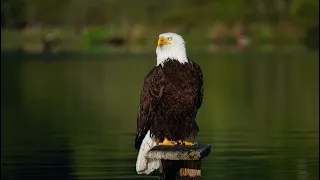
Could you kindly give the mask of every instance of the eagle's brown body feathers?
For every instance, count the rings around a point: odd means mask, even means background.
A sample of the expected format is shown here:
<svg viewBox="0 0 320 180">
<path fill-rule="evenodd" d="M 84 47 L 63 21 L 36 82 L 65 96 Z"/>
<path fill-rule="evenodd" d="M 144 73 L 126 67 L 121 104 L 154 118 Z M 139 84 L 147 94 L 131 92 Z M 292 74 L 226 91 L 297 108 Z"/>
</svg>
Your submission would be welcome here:
<svg viewBox="0 0 320 180">
<path fill-rule="evenodd" d="M 175 60 L 166 60 L 162 67 L 161 65 L 154 67 L 145 79 L 140 98 L 140 110 L 137 119 L 137 131 L 135 143 L 136 149 L 139 149 L 143 139 L 149 130 L 151 134 L 155 136 L 160 142 L 165 138 L 175 141 L 184 140 L 190 137 L 195 137 L 199 130 L 198 126 L 195 120 L 197 112 L 202 103 L 203 93 L 203 80 L 202 71 L 199 65 L 192 61 L 182 64 Z"/>
</svg>

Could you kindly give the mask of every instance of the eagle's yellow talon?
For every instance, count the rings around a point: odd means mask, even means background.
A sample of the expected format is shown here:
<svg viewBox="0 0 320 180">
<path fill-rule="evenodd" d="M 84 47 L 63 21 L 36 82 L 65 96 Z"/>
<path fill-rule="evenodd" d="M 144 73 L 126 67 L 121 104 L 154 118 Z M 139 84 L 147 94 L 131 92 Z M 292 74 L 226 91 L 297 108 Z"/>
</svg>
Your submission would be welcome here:
<svg viewBox="0 0 320 180">
<path fill-rule="evenodd" d="M 186 146 L 194 146 L 195 144 L 194 143 L 185 141 L 184 144 Z"/>
<path fill-rule="evenodd" d="M 162 146 L 172 146 L 178 144 L 176 142 L 168 140 L 167 138 L 164 138 L 163 142 L 160 142 L 159 145 Z"/>
<path fill-rule="evenodd" d="M 185 141 L 183 141 L 179 140 L 179 144 L 181 144 L 187 146 L 194 146 L 195 144 L 196 143 Z"/>
</svg>

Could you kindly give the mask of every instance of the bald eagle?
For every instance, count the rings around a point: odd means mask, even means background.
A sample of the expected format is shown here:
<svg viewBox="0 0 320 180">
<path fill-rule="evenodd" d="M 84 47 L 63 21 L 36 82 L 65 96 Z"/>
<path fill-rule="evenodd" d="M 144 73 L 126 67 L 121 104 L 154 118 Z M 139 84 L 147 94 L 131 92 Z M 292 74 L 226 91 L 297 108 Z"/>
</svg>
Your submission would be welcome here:
<svg viewBox="0 0 320 180">
<path fill-rule="evenodd" d="M 136 164 L 136 170 L 138 174 L 149 174 L 161 166 L 160 161 L 154 161 L 146 159 L 146 153 L 153 147 L 157 145 L 170 146 L 181 144 L 193 147 L 194 143 L 185 141 L 189 137 L 195 138 L 199 130 L 198 126 L 195 120 L 198 110 L 201 106 L 203 97 L 203 77 L 201 68 L 198 64 L 190 60 L 187 56 L 185 42 L 183 38 L 178 34 L 169 32 L 170 33 L 159 34 L 158 45 L 156 49 L 157 60 L 157 64 L 145 78 L 144 81 L 140 98 L 140 110 L 137 119 L 137 125 L 135 143 L 135 148 L 139 151 Z"/>
</svg>

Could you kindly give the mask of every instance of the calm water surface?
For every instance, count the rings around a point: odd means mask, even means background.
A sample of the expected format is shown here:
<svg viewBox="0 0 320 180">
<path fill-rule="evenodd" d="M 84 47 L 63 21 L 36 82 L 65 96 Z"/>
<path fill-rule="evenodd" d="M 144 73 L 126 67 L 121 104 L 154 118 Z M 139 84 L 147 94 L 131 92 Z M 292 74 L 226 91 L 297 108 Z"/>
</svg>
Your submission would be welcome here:
<svg viewBox="0 0 320 180">
<path fill-rule="evenodd" d="M 73 179 L 82 180 L 101 179 L 135 179 L 148 178 L 155 179 L 158 174 L 154 173 L 150 176 L 138 176 L 135 171 L 135 162 L 137 154 L 134 148 L 134 140 L 140 92 L 144 77 L 155 63 L 154 54 L 129 57 L 131 56 L 71 57 L 3 56 L 1 62 L 1 179 L 10 180 L 33 180 L 44 179 L 48 180 Z M 286 53 L 268 54 L 248 54 L 223 55 L 209 54 L 202 56 L 198 54 L 191 55 L 192 59 L 201 65 L 204 73 L 205 92 L 203 105 L 196 119 L 201 130 L 197 138 L 198 143 L 212 144 L 212 153 L 202 161 L 202 179 L 237 180 L 266 179 L 308 180 L 319 179 L 319 127 L 319 115 L 318 54 L 311 53 L 295 54 Z"/>
</svg>

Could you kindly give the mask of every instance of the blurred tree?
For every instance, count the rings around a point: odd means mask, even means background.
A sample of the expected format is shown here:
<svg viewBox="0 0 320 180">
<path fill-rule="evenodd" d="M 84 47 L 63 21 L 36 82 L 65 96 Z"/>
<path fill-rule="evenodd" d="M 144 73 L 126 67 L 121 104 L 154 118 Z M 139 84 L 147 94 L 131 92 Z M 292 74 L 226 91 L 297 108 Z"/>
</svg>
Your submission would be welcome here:
<svg viewBox="0 0 320 180">
<path fill-rule="evenodd" d="M 27 20 L 37 24 L 50 25 L 59 25 L 64 21 L 66 12 L 68 10 L 66 5 L 71 0 L 45 0 L 47 1 L 39 0 L 29 0 L 25 3 L 27 3 L 27 11 L 29 15 Z"/>
<path fill-rule="evenodd" d="M 302 40 L 306 47 L 310 49 L 318 49 L 319 47 L 319 1 L 317 0 L 293 0 L 292 4 L 290 8 L 290 11 L 293 22 L 297 24 L 304 32 L 304 37 Z"/>
<path fill-rule="evenodd" d="M 23 29 L 26 25 L 25 15 L 26 15 L 25 1 L 23 0 L 1 0 L 1 28 L 5 28 L 4 27 L 8 28 L 12 28 Z"/>
<path fill-rule="evenodd" d="M 317 0 L 293 0 L 290 9 L 290 14 L 293 21 L 294 22 L 301 26 L 306 27 L 312 26 L 318 24 L 319 24 L 319 1 Z"/>
</svg>

